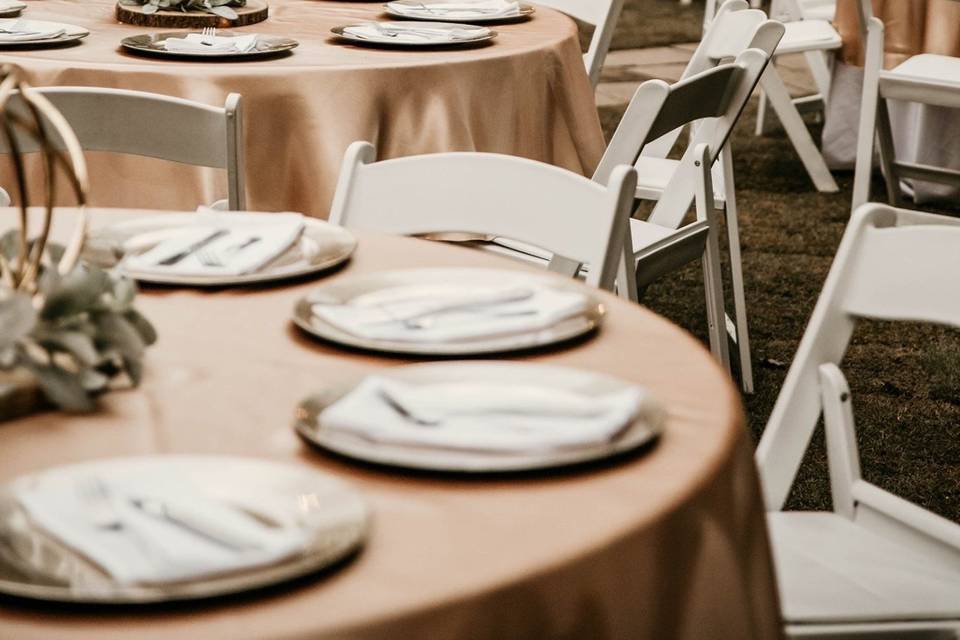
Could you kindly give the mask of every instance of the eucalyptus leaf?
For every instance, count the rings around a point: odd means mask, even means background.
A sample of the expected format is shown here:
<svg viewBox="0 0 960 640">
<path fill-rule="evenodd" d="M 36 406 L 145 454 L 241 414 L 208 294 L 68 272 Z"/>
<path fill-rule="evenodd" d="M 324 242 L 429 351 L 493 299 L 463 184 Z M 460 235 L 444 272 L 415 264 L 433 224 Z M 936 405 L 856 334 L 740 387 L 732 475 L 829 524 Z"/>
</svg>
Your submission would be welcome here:
<svg viewBox="0 0 960 640">
<path fill-rule="evenodd" d="M 48 294 L 41 311 L 41 317 L 45 319 L 54 319 L 58 317 L 72 315 L 83 311 L 96 304 L 104 293 L 112 288 L 109 277 L 105 271 L 95 267 L 88 267 L 75 270 L 61 279 L 59 286 Z"/>
<path fill-rule="evenodd" d="M 236 20 L 238 17 L 237 13 L 232 9 L 226 6 L 212 6 L 207 8 L 209 12 L 224 18 L 231 20 Z"/>
<path fill-rule="evenodd" d="M 80 332 L 70 331 L 48 331 L 33 335 L 34 340 L 49 351 L 61 351 L 71 354 L 83 365 L 90 366 L 97 364 L 102 358 L 97 350 L 91 337 Z"/>
<path fill-rule="evenodd" d="M 37 313 L 32 304 L 30 297 L 24 294 L 13 294 L 8 298 L 0 301 L 0 348 L 8 348 L 27 336 L 33 330 L 37 320 Z"/>
<path fill-rule="evenodd" d="M 79 377 L 56 366 L 33 364 L 27 365 L 30 371 L 35 375 L 46 397 L 60 408 L 72 412 L 87 412 L 92 410 L 96 404 L 88 394 Z"/>
<path fill-rule="evenodd" d="M 143 367 L 142 362 L 138 359 L 133 359 L 124 357 L 122 361 L 123 361 L 124 368 L 133 386 L 139 386 L 142 379 L 143 371 Z"/>
<path fill-rule="evenodd" d="M 144 316 L 134 309 L 129 309 L 124 313 L 124 317 L 138 332 L 145 345 L 151 345 L 155 343 L 158 337 L 155 329 L 149 321 Z"/>
<path fill-rule="evenodd" d="M 123 358 L 137 359 L 141 356 L 146 345 L 136 328 L 131 323 L 121 316 L 110 313 L 101 313 L 94 320 L 98 330 L 95 343 L 102 348 L 107 347 L 114 347 Z"/>
<path fill-rule="evenodd" d="M 158 9 L 157 5 L 153 4 L 145 4 L 143 7 L 143 14 L 148 15 L 156 13 Z"/>
</svg>

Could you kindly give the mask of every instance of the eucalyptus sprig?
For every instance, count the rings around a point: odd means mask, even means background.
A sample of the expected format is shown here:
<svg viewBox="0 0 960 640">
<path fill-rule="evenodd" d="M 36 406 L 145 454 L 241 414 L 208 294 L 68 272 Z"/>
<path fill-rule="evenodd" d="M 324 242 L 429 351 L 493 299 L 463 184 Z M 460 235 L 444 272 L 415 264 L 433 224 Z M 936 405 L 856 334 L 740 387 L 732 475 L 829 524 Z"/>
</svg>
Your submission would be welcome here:
<svg viewBox="0 0 960 640">
<path fill-rule="evenodd" d="M 121 4 L 129 6 L 143 6 L 143 14 L 151 14 L 161 10 L 178 10 L 184 12 L 195 11 L 211 13 L 230 20 L 236 20 L 239 15 L 230 7 L 244 7 L 247 0 L 120 0 Z"/>
<path fill-rule="evenodd" d="M 54 268 L 42 268 L 34 294 L 0 287 L 0 370 L 26 369 L 36 378 L 49 401 L 67 411 L 81 412 L 93 410 L 98 395 L 125 380 L 134 387 L 140 382 L 143 369 L 142 359 L 145 348 L 158 339 L 154 327 L 132 306 L 137 291 L 133 281 L 114 275 L 94 266 L 81 264 L 63 276 Z M 14 258 L 9 252 L 17 243 L 10 233 L 0 238 L 0 254 L 9 259 Z M 48 244 L 47 251 L 54 261 L 63 248 Z"/>
</svg>

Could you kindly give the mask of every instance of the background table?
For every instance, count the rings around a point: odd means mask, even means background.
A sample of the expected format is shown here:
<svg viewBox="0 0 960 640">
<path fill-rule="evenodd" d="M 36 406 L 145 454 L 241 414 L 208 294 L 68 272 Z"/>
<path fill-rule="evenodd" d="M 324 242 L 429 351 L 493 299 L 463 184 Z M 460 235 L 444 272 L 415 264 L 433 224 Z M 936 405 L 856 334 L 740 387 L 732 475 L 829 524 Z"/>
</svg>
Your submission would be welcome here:
<svg viewBox="0 0 960 640">
<path fill-rule="evenodd" d="M 203 638 L 394 640 L 650 639 L 697 638 L 748 640 L 780 637 L 778 603 L 768 550 L 763 507 L 738 395 L 722 370 L 694 338 L 648 310 L 602 293 L 610 313 L 597 338 L 564 349 L 525 356 L 527 360 L 604 372 L 648 386 L 670 411 L 664 436 L 651 451 L 621 463 L 570 473 L 481 480 L 419 476 L 355 466 L 319 453 L 297 439 L 290 425 L 296 402 L 322 387 L 404 362 L 339 349 L 301 335 L 288 321 L 294 302 L 316 283 L 205 292 L 162 288 L 143 292 L 137 305 L 157 325 L 160 342 L 147 353 L 145 380 L 138 390 L 108 394 L 101 413 L 82 417 L 49 413 L 0 425 L 0 481 L 53 465 L 109 456 L 184 452 L 254 456 L 313 466 L 353 482 L 369 498 L 375 516 L 368 548 L 344 569 L 299 587 L 199 606 L 166 608 L 153 612 L 85 613 L 49 605 L 27 606 L 0 600 L 0 638 L 24 640 Z M 363 234 L 352 263 L 332 278 L 391 268 L 455 265 L 530 269 L 478 251 L 419 240 Z M 113 211 L 96 217 L 98 223 L 125 217 Z"/>
<path fill-rule="evenodd" d="M 874 14 L 885 23 L 884 65 L 888 70 L 916 54 L 929 53 L 960 57 L 960 3 L 955 0 L 873 0 Z M 862 89 L 863 48 L 855 0 L 838 0 L 836 26 L 843 39 L 843 47 L 835 67 L 823 135 L 824 156 L 830 166 L 839 169 L 852 168 L 855 162 L 857 129 Z M 901 161 L 960 169 L 960 111 L 953 109 L 890 100 L 890 116 L 897 156 Z M 917 203 L 940 198 L 955 199 L 960 191 L 950 186 L 910 180 Z"/>
<path fill-rule="evenodd" d="M 0 60 L 22 65 L 35 85 L 86 85 L 152 91 L 221 106 L 229 91 L 244 95 L 248 207 L 257 210 L 295 210 L 326 218 L 345 149 L 355 139 L 376 143 L 381 158 L 445 151 L 487 151 L 530 157 L 589 175 L 602 154 L 604 143 L 591 87 L 582 62 L 575 24 L 563 14 L 541 7 L 530 21 L 495 26 L 500 36 L 489 45 L 476 48 L 421 51 L 364 48 L 336 42 L 328 30 L 338 25 L 381 18 L 381 2 L 345 2 L 337 0 L 271 0 L 269 20 L 237 31 L 292 36 L 301 44 L 289 57 L 253 62 L 177 62 L 130 56 L 118 50 L 121 39 L 150 29 L 117 23 L 113 15 L 115 0 L 29 0 L 25 17 L 69 22 L 88 28 L 92 33 L 78 46 L 45 50 L 0 52 Z M 92 153 L 93 205 L 189 209 L 226 196 L 225 181 L 209 170 L 176 167 L 160 161 L 104 158 Z"/>
</svg>

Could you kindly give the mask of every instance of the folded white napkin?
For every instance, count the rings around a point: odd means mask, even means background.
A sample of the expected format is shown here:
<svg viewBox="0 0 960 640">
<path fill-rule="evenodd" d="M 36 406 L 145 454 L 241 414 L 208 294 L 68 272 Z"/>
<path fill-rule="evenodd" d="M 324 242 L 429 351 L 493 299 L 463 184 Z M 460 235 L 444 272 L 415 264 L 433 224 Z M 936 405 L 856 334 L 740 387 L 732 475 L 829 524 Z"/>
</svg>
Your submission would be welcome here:
<svg viewBox="0 0 960 640">
<path fill-rule="evenodd" d="M 41 40 L 56 38 L 65 33 L 65 29 L 47 24 L 41 24 L 34 21 L 19 19 L 14 19 L 10 20 L 0 20 L 0 42 L 15 42 Z"/>
<path fill-rule="evenodd" d="M 422 18 L 431 16 L 455 19 L 515 17 L 520 15 L 520 8 L 519 3 L 505 0 L 466 0 L 443 2 L 427 2 L 415 5 L 399 2 L 392 2 L 387 5 L 393 11 L 402 15 Z"/>
<path fill-rule="evenodd" d="M 314 304 L 312 308 L 314 314 L 338 328 L 351 334 L 368 339 L 410 342 L 448 342 L 540 330 L 585 311 L 588 301 L 587 297 L 579 292 L 558 290 L 536 283 L 500 287 L 490 286 L 471 286 L 452 283 L 448 285 L 411 285 L 382 290 L 359 296 L 345 305 Z"/>
<path fill-rule="evenodd" d="M 216 52 L 221 53 L 229 53 L 236 52 L 245 53 L 253 50 L 257 42 L 257 35 L 253 34 L 241 36 L 205 36 L 200 34 L 192 33 L 183 38 L 168 38 L 163 41 L 164 48 L 170 51 L 206 53 Z"/>
<path fill-rule="evenodd" d="M 178 484 L 175 479 L 148 477 L 106 479 L 86 476 L 77 482 L 61 480 L 19 490 L 16 497 L 33 523 L 100 567 L 120 584 L 160 584 L 204 577 L 276 563 L 300 551 L 307 542 L 299 529 L 267 526 L 241 511 L 221 502 L 205 498 L 193 487 Z M 182 526 L 136 507 L 135 501 L 163 506 L 180 519 L 191 523 L 193 528 Z"/>
<path fill-rule="evenodd" d="M 357 37 L 385 42 L 390 41 L 417 43 L 432 42 L 441 43 L 475 39 L 485 36 L 490 30 L 481 27 L 473 28 L 454 27 L 449 29 L 436 27 L 428 27 L 413 23 L 407 24 L 395 22 L 391 23 L 383 23 L 372 22 L 346 27 L 344 31 Z"/>
<path fill-rule="evenodd" d="M 166 274 L 185 276 L 234 276 L 257 272 L 288 250 L 300 236 L 304 227 L 303 215 L 295 213 L 216 212 L 209 209 L 193 215 L 189 225 L 182 227 L 149 232 L 133 237 L 123 244 L 126 250 L 156 241 L 153 247 L 142 253 L 128 256 L 123 261 L 124 268 L 132 272 Z M 160 263 L 187 250 L 208 238 L 214 238 L 189 255 L 173 264 L 165 265 Z M 214 257 L 217 264 L 202 261 L 202 257 Z"/>
<path fill-rule="evenodd" d="M 367 378 L 350 393 L 324 410 L 319 417 L 321 428 L 379 443 L 402 446 L 509 454 L 525 454 L 591 447 L 616 441 L 637 419 L 660 422 L 663 410 L 642 387 L 630 387 L 616 393 L 588 396 L 570 390 L 509 383 L 463 382 L 414 385 L 376 376 Z"/>
</svg>

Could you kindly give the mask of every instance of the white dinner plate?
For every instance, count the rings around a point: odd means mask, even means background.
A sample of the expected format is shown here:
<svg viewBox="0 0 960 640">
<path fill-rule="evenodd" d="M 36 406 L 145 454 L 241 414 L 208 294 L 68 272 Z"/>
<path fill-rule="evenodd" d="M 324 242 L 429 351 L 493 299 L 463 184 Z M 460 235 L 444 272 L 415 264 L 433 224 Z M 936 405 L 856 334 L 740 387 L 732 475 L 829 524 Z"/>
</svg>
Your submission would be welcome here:
<svg viewBox="0 0 960 640">
<path fill-rule="evenodd" d="M 584 287 L 572 281 L 519 271 L 467 268 L 425 268 L 418 269 L 383 271 L 354 276 L 345 276 L 319 286 L 296 303 L 292 319 L 294 323 L 309 334 L 337 344 L 379 352 L 425 356 L 463 356 L 511 352 L 559 344 L 588 333 L 599 327 L 606 312 L 604 305 Z M 471 286 L 490 288 L 502 287 L 506 283 L 519 287 L 525 284 L 544 286 L 560 291 L 573 291 L 587 297 L 585 310 L 579 314 L 564 319 L 548 327 L 526 331 L 445 342 L 425 342 L 380 340 L 358 336 L 333 325 L 313 312 L 313 306 L 319 304 L 344 305 L 361 296 L 398 287 L 433 285 L 446 286 L 452 283 L 465 289 Z"/>
<path fill-rule="evenodd" d="M 491 40 L 497 36 L 497 32 L 484 27 L 452 22 L 388 21 L 384 22 L 371 22 L 335 27 L 331 31 L 342 39 L 365 45 L 418 48 L 429 47 L 470 46 Z"/>
<path fill-rule="evenodd" d="M 535 9 L 532 5 L 521 3 L 519 7 L 519 14 L 510 16 L 492 16 L 480 10 L 469 12 L 457 12 L 454 17 L 446 16 L 445 12 L 431 9 L 431 1 L 422 2 L 415 0 L 395 0 L 384 5 L 385 13 L 397 18 L 424 21 L 466 23 L 470 24 L 501 23 L 524 20 L 534 13 Z M 397 6 L 408 7 L 405 11 L 398 10 Z"/>
<path fill-rule="evenodd" d="M 320 448 L 340 455 L 370 463 L 412 469 L 460 473 L 499 473 L 527 471 L 584 464 L 627 453 L 648 444 L 662 432 L 666 419 L 665 413 L 654 404 L 633 422 L 632 426 L 611 442 L 589 447 L 533 453 L 499 454 L 451 449 L 436 449 L 394 445 L 366 440 L 361 437 L 327 429 L 318 419 L 323 410 L 351 391 L 356 385 L 347 387 L 331 388 L 305 399 L 298 407 L 294 427 L 300 436 Z M 433 363 L 390 368 L 378 371 L 376 375 L 414 385 L 472 381 L 486 383 L 548 386 L 557 389 L 567 389 L 590 396 L 620 392 L 632 385 L 610 376 L 568 368 L 514 362 L 469 361 Z"/>
<path fill-rule="evenodd" d="M 20 40 L 4 42 L 0 40 L 0 49 L 32 48 L 50 46 L 57 46 L 84 38 L 90 33 L 87 29 L 74 25 L 63 23 L 38 20 L 29 20 L 17 18 L 0 19 L 0 28 L 7 28 L 17 22 L 24 22 L 38 29 L 51 30 L 64 30 L 60 35 L 50 38 L 42 38 L 27 40 Z"/>
<path fill-rule="evenodd" d="M 21 477 L 0 488 L 0 593 L 42 600 L 91 603 L 142 603 L 205 598 L 255 589 L 307 575 L 343 560 L 362 545 L 368 528 L 368 510 L 358 493 L 338 479 L 302 465 L 291 465 L 249 458 L 202 456 L 150 456 L 100 460 L 55 468 Z M 113 480 L 141 474 L 168 476 L 189 485 L 206 498 L 230 504 L 267 524 L 302 533 L 306 541 L 302 550 L 276 564 L 164 585 L 120 585 L 93 563 L 32 523 L 11 493 L 18 488 L 43 484 L 78 482 L 93 475 Z"/>
<path fill-rule="evenodd" d="M 190 276 L 156 272 L 143 272 L 125 269 L 122 260 L 124 243 L 137 235 L 190 225 L 196 214 L 171 214 L 139 218 L 92 230 L 88 237 L 85 257 L 94 263 L 107 267 L 120 260 L 119 267 L 123 274 L 142 282 L 200 287 L 233 286 L 263 283 L 310 275 L 330 269 L 349 259 L 356 247 L 356 239 L 347 229 L 313 218 L 304 218 L 305 226 L 300 239 L 260 271 L 240 275 Z M 138 251 L 148 251 L 152 245 L 139 247 Z"/>
</svg>

